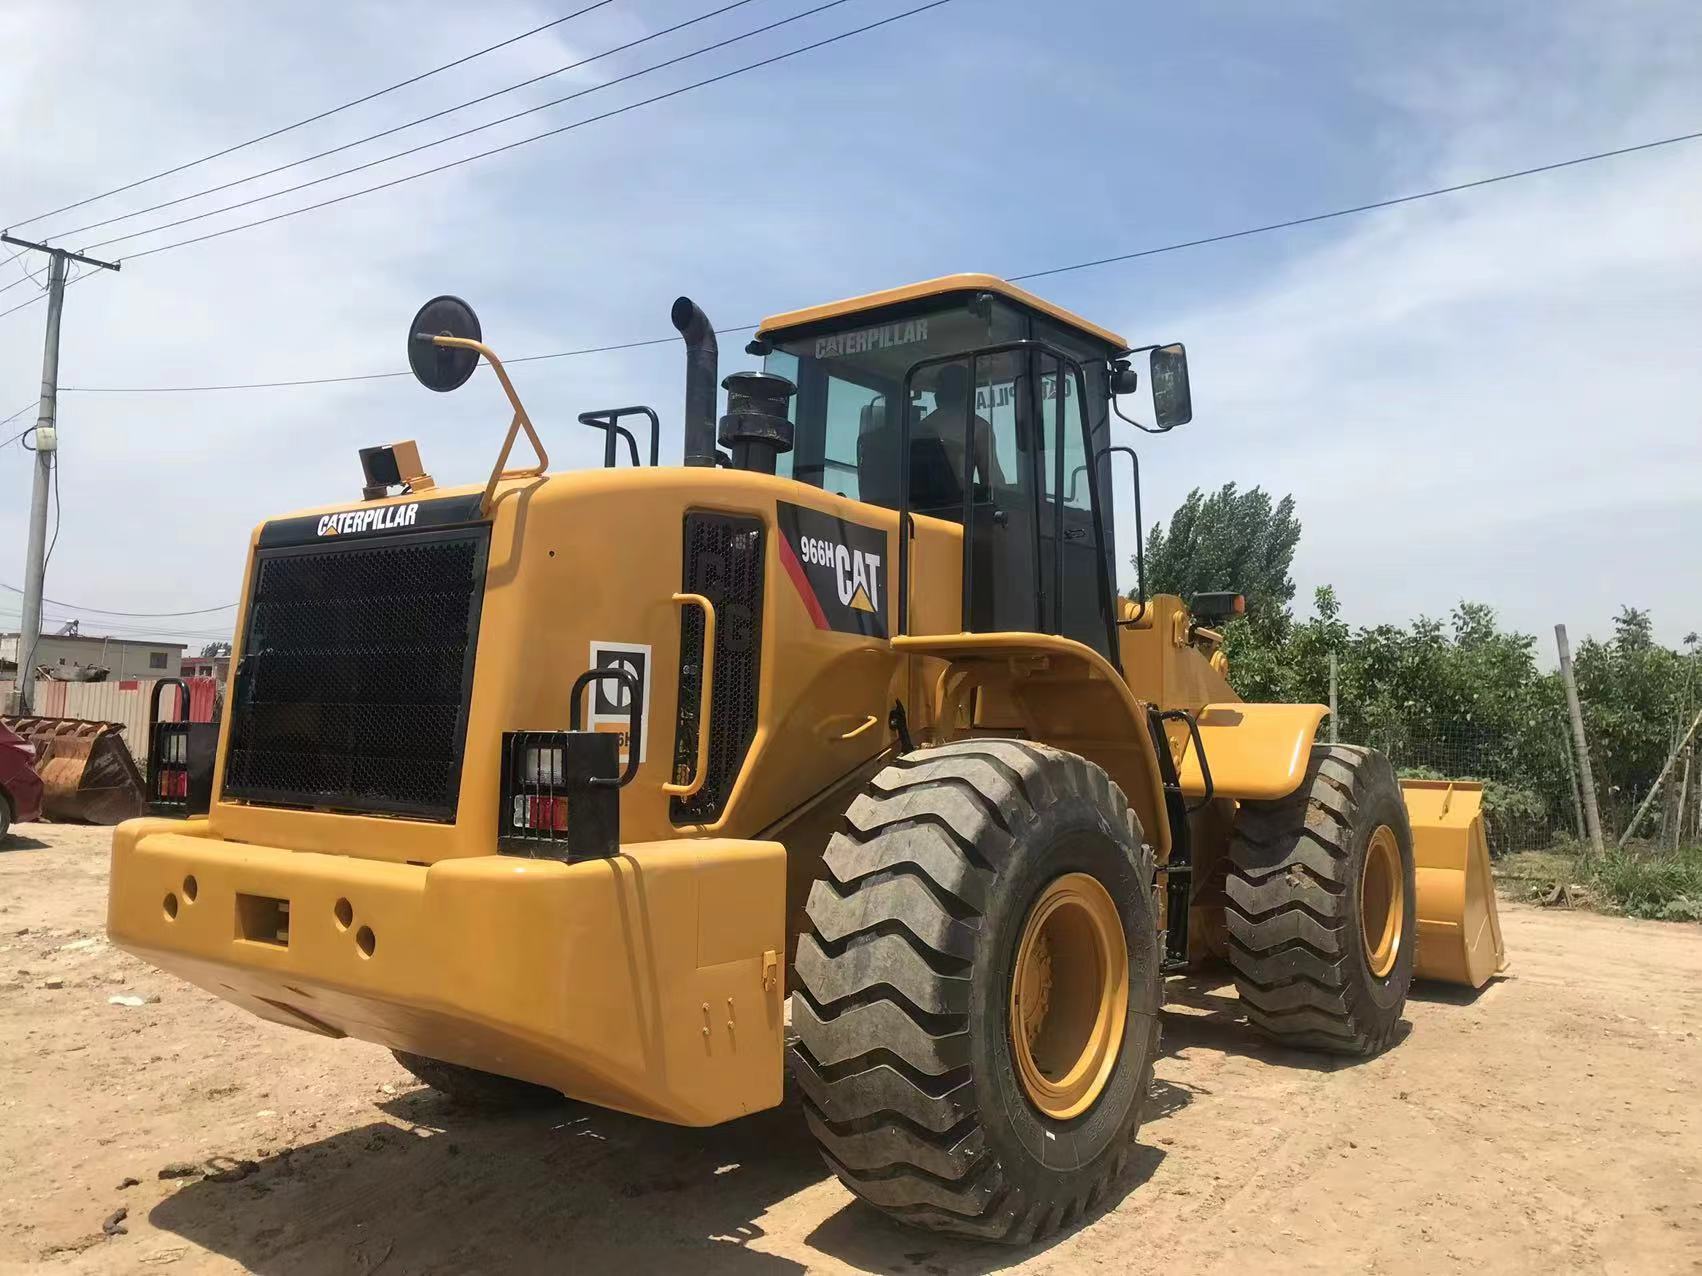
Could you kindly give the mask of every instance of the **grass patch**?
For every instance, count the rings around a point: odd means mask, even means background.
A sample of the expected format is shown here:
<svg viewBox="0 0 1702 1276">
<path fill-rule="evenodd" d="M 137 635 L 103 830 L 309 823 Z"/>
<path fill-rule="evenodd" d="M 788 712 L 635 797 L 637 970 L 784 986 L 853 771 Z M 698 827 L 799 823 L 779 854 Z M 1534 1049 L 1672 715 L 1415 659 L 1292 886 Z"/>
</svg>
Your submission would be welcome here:
<svg viewBox="0 0 1702 1276">
<path fill-rule="evenodd" d="M 1557 885 L 1581 886 L 1591 906 L 1640 918 L 1676 921 L 1702 921 L 1702 847 L 1683 848 L 1676 854 L 1634 844 L 1623 851 L 1610 847 L 1602 860 L 1586 859 L 1571 849 L 1524 852 L 1508 855 L 1495 863 L 1495 877 L 1507 893 L 1522 898 L 1542 898 Z"/>
</svg>

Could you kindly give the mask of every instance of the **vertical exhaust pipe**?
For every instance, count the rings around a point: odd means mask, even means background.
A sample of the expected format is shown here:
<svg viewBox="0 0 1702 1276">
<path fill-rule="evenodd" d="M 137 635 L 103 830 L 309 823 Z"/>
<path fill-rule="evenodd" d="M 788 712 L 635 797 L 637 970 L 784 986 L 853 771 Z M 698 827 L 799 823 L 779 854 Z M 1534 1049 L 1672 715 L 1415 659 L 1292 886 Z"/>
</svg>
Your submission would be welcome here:
<svg viewBox="0 0 1702 1276">
<path fill-rule="evenodd" d="M 671 320 L 687 346 L 687 368 L 683 432 L 684 436 L 683 463 L 687 466 L 713 467 L 717 464 L 716 415 L 718 368 L 718 345 L 711 325 L 704 313 L 689 297 L 681 296 L 672 304 Z"/>
</svg>

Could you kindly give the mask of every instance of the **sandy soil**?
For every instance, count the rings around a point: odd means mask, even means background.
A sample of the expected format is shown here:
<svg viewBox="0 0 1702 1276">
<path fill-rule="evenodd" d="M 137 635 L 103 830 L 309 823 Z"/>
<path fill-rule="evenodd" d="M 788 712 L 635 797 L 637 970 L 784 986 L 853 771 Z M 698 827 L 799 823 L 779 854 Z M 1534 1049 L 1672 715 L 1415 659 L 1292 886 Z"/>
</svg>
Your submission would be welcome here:
<svg viewBox="0 0 1702 1276">
<path fill-rule="evenodd" d="M 689 1271 L 693 1273 L 1081 1271 L 1702 1271 L 1702 928 L 1501 905 L 1513 970 L 1476 997 L 1433 989 L 1409 1003 L 1410 1033 L 1380 1059 L 1350 1065 L 1262 1047 L 1238 1021 L 1233 989 L 1173 983 L 1153 1109 L 1130 1173 L 1109 1211 L 1038 1250 L 967 1247 L 895 1227 L 851 1198 L 817 1161 L 795 1105 L 709 1131 L 686 1131 L 575 1108 L 494 1119 L 457 1109 L 417 1085 L 379 1047 L 322 1040 L 259 1022 L 110 948 L 103 939 L 106 831 L 29 825 L 0 852 L 0 1269 L 81 1272 L 264 1272 Z M 126 1233 L 106 1236 L 101 1225 L 122 1207 Z M 119 993 L 157 999 L 135 1008 L 108 1002 Z M 189 1176 L 160 1178 L 177 1161 Z"/>
</svg>

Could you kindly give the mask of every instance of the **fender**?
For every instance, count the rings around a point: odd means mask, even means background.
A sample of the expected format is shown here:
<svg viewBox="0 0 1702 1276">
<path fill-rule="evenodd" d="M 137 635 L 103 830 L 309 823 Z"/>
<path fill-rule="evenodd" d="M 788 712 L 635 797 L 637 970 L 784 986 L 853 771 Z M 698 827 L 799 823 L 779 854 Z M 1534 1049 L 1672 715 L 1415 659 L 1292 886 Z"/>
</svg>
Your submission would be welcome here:
<svg viewBox="0 0 1702 1276">
<path fill-rule="evenodd" d="M 1201 742 L 1211 774 L 1215 797 L 1249 800 L 1272 800 L 1293 793 L 1304 777 L 1319 725 L 1328 710 L 1319 704 L 1235 703 L 1206 704 L 1197 716 Z M 1205 787 L 1198 756 L 1187 737 L 1183 737 L 1183 756 L 1178 760 L 1179 781 L 1184 794 L 1195 798 L 1205 795 Z"/>
<path fill-rule="evenodd" d="M 936 685 L 933 722 L 947 735 L 963 720 L 958 712 L 970 687 L 999 687 L 1020 711 L 1025 729 L 1032 738 L 1074 752 L 1103 767 L 1129 798 L 1160 866 L 1168 860 L 1172 843 L 1156 751 L 1147 723 L 1146 709 L 1113 665 L 1091 647 L 1062 636 L 1023 632 L 896 636 L 891 643 L 897 653 L 945 660 L 949 666 Z M 1215 774 L 1215 755 L 1208 754 Z"/>
</svg>

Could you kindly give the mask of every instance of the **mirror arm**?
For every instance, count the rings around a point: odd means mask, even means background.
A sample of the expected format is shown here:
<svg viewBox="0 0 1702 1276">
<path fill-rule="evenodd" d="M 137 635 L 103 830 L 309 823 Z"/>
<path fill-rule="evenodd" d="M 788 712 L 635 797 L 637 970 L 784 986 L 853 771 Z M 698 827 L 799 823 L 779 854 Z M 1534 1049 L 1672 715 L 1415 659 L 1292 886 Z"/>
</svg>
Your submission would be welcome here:
<svg viewBox="0 0 1702 1276">
<path fill-rule="evenodd" d="M 549 466 L 547 452 L 501 362 L 491 349 L 481 342 L 470 339 L 441 335 L 433 335 L 428 338 L 437 346 L 473 350 L 485 359 L 497 377 L 514 410 L 514 415 L 507 435 L 482 495 L 479 508 L 480 518 L 488 516 L 495 487 L 499 481 L 506 479 L 531 478 L 543 475 Z M 512 471 L 504 469 L 519 432 L 523 427 L 537 459 L 535 466 Z"/>
<path fill-rule="evenodd" d="M 1122 410 L 1118 396 L 1114 392 L 1110 397 L 1113 410 L 1117 417 L 1145 433 L 1155 435 L 1166 433 L 1175 427 L 1148 427 L 1128 415 Z"/>
</svg>

